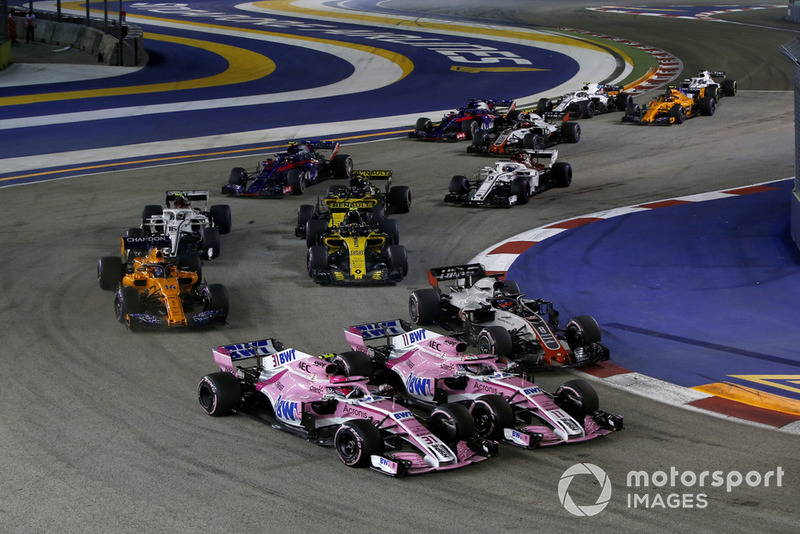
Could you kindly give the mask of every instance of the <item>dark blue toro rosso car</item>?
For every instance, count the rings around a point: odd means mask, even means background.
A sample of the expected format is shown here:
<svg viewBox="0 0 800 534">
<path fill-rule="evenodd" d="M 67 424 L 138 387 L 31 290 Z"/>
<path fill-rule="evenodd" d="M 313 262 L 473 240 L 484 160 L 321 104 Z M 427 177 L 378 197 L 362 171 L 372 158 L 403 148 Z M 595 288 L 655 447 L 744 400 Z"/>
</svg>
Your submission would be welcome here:
<svg viewBox="0 0 800 534">
<path fill-rule="evenodd" d="M 494 131 L 505 126 L 508 121 L 508 114 L 516 108 L 516 102 L 512 100 L 487 100 L 471 99 L 467 106 L 445 114 L 440 122 L 434 123 L 426 117 L 422 117 L 417 120 L 414 130 L 409 133 L 409 137 L 426 140 L 444 140 L 455 141 L 465 139 L 471 139 L 481 131 Z"/>
<path fill-rule="evenodd" d="M 349 155 L 339 153 L 340 147 L 339 142 L 321 141 L 304 141 L 304 143 L 291 143 L 286 152 L 277 153 L 272 157 L 260 162 L 255 171 L 249 174 L 243 167 L 235 167 L 231 171 L 228 183 L 222 188 L 221 193 L 234 196 L 253 197 L 278 197 L 286 195 L 301 195 L 307 187 L 328 178 L 345 179 L 350 177 L 353 171 L 353 161 Z M 323 155 L 319 150 L 331 150 L 330 156 Z"/>
</svg>

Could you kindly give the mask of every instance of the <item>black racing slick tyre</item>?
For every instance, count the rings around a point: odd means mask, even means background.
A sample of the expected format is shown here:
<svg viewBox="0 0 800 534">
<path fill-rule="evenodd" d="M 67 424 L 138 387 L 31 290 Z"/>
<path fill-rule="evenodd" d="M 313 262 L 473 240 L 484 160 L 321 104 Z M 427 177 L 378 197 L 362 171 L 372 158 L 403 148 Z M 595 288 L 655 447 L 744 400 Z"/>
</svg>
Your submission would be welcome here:
<svg viewBox="0 0 800 534">
<path fill-rule="evenodd" d="M 178 268 L 181 270 L 196 272 L 199 280 L 202 280 L 202 262 L 200 256 L 196 253 L 188 253 L 180 254 L 178 258 Z"/>
<path fill-rule="evenodd" d="M 242 394 L 241 386 L 236 376 L 227 372 L 217 372 L 204 376 L 201 380 L 198 386 L 198 399 L 202 409 L 208 415 L 216 417 L 230 414 L 234 410 L 240 406 Z"/>
<path fill-rule="evenodd" d="M 143 208 L 142 217 L 142 223 L 143 227 L 147 224 L 148 220 L 152 217 L 156 216 L 160 216 L 163 214 L 163 210 L 162 206 L 158 205 L 147 205 Z"/>
<path fill-rule="evenodd" d="M 626 93 L 619 93 L 616 97 L 616 108 L 620 111 L 624 112 L 629 108 L 627 107 L 633 103 L 633 98 L 630 94 Z"/>
<path fill-rule="evenodd" d="M 557 187 L 561 188 L 565 188 L 571 185 L 573 173 L 571 165 L 566 162 L 555 162 L 550 171 L 553 184 Z"/>
<path fill-rule="evenodd" d="M 201 256 L 205 259 L 210 259 L 219 257 L 221 251 L 220 234 L 220 229 L 217 227 L 207 227 L 202 229 L 201 234 Z"/>
<path fill-rule="evenodd" d="M 412 320 L 415 324 L 422 326 L 430 325 L 436 322 L 441 316 L 441 293 L 435 288 L 426 288 L 413 291 L 409 298 L 409 313 Z"/>
<path fill-rule="evenodd" d="M 500 289 L 506 293 L 510 295 L 518 295 L 522 293 L 517 282 L 512 280 L 504 280 Z"/>
<path fill-rule="evenodd" d="M 469 411 L 473 419 L 476 432 L 482 437 L 489 439 L 499 439 L 503 437 L 503 428 L 513 428 L 515 425 L 515 418 L 512 407 L 505 398 L 500 395 L 483 395 L 474 401 L 470 407 Z"/>
<path fill-rule="evenodd" d="M 120 288 L 115 296 L 114 304 L 116 317 L 119 322 L 125 324 L 127 320 L 128 315 L 140 313 L 141 309 L 140 297 L 138 292 L 134 287 L 124 286 Z"/>
<path fill-rule="evenodd" d="M 449 192 L 456 195 L 464 195 L 468 194 L 470 189 L 469 185 L 469 181 L 467 177 L 462 175 L 456 175 L 451 178 L 449 186 Z"/>
<path fill-rule="evenodd" d="M 530 198 L 530 187 L 529 182 L 526 178 L 518 177 L 512 181 L 510 189 L 510 194 L 517 197 L 517 204 L 524 205 L 528 203 Z"/>
<path fill-rule="evenodd" d="M 305 229 L 306 245 L 309 247 L 321 244 L 321 239 L 328 229 L 328 222 L 320 219 L 312 219 L 307 221 Z"/>
<path fill-rule="evenodd" d="M 303 170 L 297 169 L 290 169 L 287 174 L 286 183 L 288 187 L 290 187 L 293 195 L 301 195 L 305 192 L 307 184 L 306 181 L 306 174 Z"/>
<path fill-rule="evenodd" d="M 309 248 L 308 255 L 307 265 L 309 277 L 313 277 L 315 272 L 323 272 L 327 273 L 329 269 L 328 256 L 327 248 L 323 245 L 314 245 Z"/>
<path fill-rule="evenodd" d="M 352 175 L 354 167 L 353 161 L 350 155 L 344 154 L 336 154 L 331 161 L 331 167 L 334 180 L 335 179 L 349 179 Z"/>
<path fill-rule="evenodd" d="M 440 406 L 433 410 L 430 416 L 430 431 L 448 445 L 453 446 L 462 441 L 471 439 L 476 435 L 474 422 L 468 410 L 464 405 L 456 403 L 448 403 Z"/>
<path fill-rule="evenodd" d="M 715 112 L 716 103 L 714 99 L 709 97 L 704 97 L 698 100 L 698 108 L 701 115 L 706 116 L 713 116 Z"/>
<path fill-rule="evenodd" d="M 343 423 L 337 430 L 334 436 L 334 447 L 341 462 L 346 466 L 355 468 L 369 466 L 372 455 L 380 455 L 383 451 L 383 441 L 379 431 L 371 421 L 360 419 L 355 419 Z"/>
<path fill-rule="evenodd" d="M 579 118 L 584 118 L 588 119 L 594 117 L 596 111 L 596 107 L 593 101 L 581 101 L 578 105 L 578 114 Z"/>
<path fill-rule="evenodd" d="M 567 122 L 562 125 L 562 135 L 564 139 L 568 143 L 578 143 L 581 138 L 581 128 L 579 123 L 575 122 Z"/>
<path fill-rule="evenodd" d="M 477 342 L 477 346 L 481 354 L 490 354 L 498 356 L 505 356 L 511 354 L 513 350 L 513 343 L 511 335 L 506 329 L 500 326 L 488 326 L 480 331 Z"/>
<path fill-rule="evenodd" d="M 527 149 L 534 150 L 540 147 L 541 142 L 539 136 L 533 132 L 529 132 L 523 135 L 522 144 L 523 148 Z"/>
<path fill-rule="evenodd" d="M 379 227 L 380 231 L 388 236 L 388 245 L 395 245 L 399 244 L 399 222 L 395 219 L 383 219 L 379 221 Z"/>
<path fill-rule="evenodd" d="M 311 205 L 302 205 L 298 208 L 297 215 L 297 228 L 301 228 L 304 234 L 307 222 L 313 219 L 315 211 L 315 206 Z"/>
<path fill-rule="evenodd" d="M 226 204 L 221 204 L 219 205 L 212 205 L 209 209 L 209 213 L 213 223 L 219 230 L 219 234 L 224 235 L 230 233 L 232 226 L 232 219 L 230 206 Z"/>
<path fill-rule="evenodd" d="M 219 312 L 223 319 L 227 318 L 229 311 L 229 299 L 227 290 L 223 284 L 209 284 L 207 288 L 207 298 L 206 309 Z"/>
<path fill-rule="evenodd" d="M 722 87 L 722 91 L 725 96 L 735 96 L 737 93 L 737 84 L 735 80 L 727 79 L 723 81 Z"/>
<path fill-rule="evenodd" d="M 372 360 L 366 353 L 359 351 L 348 351 L 336 355 L 333 360 L 341 374 L 347 377 L 352 377 L 359 376 L 368 378 L 372 378 L 374 371 Z"/>
<path fill-rule="evenodd" d="M 670 116 L 673 120 L 672 123 L 677 124 L 683 124 L 686 119 L 686 113 L 683 107 L 679 105 L 674 105 L 670 110 Z"/>
<path fill-rule="evenodd" d="M 417 119 L 415 126 L 415 130 L 424 134 L 429 133 L 432 129 L 432 123 L 430 119 L 426 117 L 422 117 Z"/>
<path fill-rule="evenodd" d="M 571 348 L 584 347 L 592 344 L 601 342 L 601 330 L 595 318 L 589 315 L 583 315 L 572 318 L 565 327 L 567 341 Z"/>
<path fill-rule="evenodd" d="M 122 260 L 116 256 L 106 256 L 99 259 L 97 267 L 97 277 L 99 286 L 104 290 L 115 290 L 118 286 L 123 277 L 124 271 Z"/>
<path fill-rule="evenodd" d="M 583 423 L 584 417 L 593 413 L 599 409 L 599 399 L 595 390 L 591 384 L 585 380 L 581 379 L 576 379 L 565 382 L 557 389 L 554 395 L 554 399 L 555 403 L 580 423 Z"/>
<path fill-rule="evenodd" d="M 553 107 L 552 101 L 546 98 L 540 98 L 537 103 L 536 113 L 543 117 L 545 113 L 552 111 Z"/>
<path fill-rule="evenodd" d="M 388 202 L 390 206 L 392 206 L 397 213 L 405 213 L 409 212 L 411 204 L 411 194 L 408 186 L 395 186 L 390 188 L 388 195 Z"/>
<path fill-rule="evenodd" d="M 244 168 L 240 167 L 235 167 L 231 169 L 228 181 L 229 185 L 244 186 L 246 179 L 247 174 Z"/>
<path fill-rule="evenodd" d="M 402 245 L 392 245 L 387 248 L 387 261 L 389 268 L 393 270 L 398 269 L 404 278 L 408 273 L 409 266 L 407 249 Z"/>
</svg>

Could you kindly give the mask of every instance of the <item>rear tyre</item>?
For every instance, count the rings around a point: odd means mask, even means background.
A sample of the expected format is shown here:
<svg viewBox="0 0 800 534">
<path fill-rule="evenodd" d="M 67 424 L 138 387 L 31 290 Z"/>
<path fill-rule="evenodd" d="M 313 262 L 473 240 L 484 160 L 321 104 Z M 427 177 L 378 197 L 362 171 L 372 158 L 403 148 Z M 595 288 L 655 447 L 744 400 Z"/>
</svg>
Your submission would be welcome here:
<svg viewBox="0 0 800 534">
<path fill-rule="evenodd" d="M 414 323 L 420 326 L 430 325 L 436 322 L 441 316 L 441 293 L 435 288 L 426 288 L 413 291 L 409 298 L 409 313 L 411 318 Z"/>
<path fill-rule="evenodd" d="M 216 417 L 227 415 L 240 406 L 242 393 L 240 384 L 236 376 L 227 372 L 217 372 L 204 376 L 201 380 L 198 386 L 198 399 L 202 409 L 208 415 Z"/>
<path fill-rule="evenodd" d="M 616 106 L 619 111 L 625 112 L 628 108 L 629 105 L 633 104 L 633 98 L 630 94 L 624 93 L 619 93 L 616 98 Z"/>
<path fill-rule="evenodd" d="M 461 404 L 455 403 L 448 403 L 440 406 L 433 410 L 430 416 L 430 429 L 437 437 L 450 446 L 455 446 L 458 442 L 470 439 L 476 435 L 474 422 L 467 408 Z"/>
<path fill-rule="evenodd" d="M 541 116 L 545 116 L 543 115 L 553 110 L 553 105 L 552 101 L 546 98 L 541 98 L 537 103 L 536 113 Z"/>
<path fill-rule="evenodd" d="M 116 256 L 106 256 L 99 259 L 97 267 L 97 277 L 99 286 L 104 290 L 116 290 L 123 277 L 124 271 L 122 260 Z"/>
<path fill-rule="evenodd" d="M 584 118 L 588 119 L 593 117 L 596 112 L 596 107 L 593 101 L 581 101 L 578 105 L 578 114 L 579 118 Z"/>
<path fill-rule="evenodd" d="M 197 253 L 191 252 L 193 253 L 185 253 L 178 256 L 178 267 L 180 270 L 196 272 L 199 280 L 202 280 L 202 262 L 200 257 Z"/>
<path fill-rule="evenodd" d="M 474 401 L 470 407 L 469 410 L 474 422 L 475 430 L 479 436 L 489 439 L 498 439 L 503 437 L 503 428 L 513 428 L 515 425 L 515 417 L 512 408 L 506 399 L 499 395 L 483 395 Z"/>
<path fill-rule="evenodd" d="M 335 179 L 349 179 L 353 173 L 354 165 L 351 156 L 346 154 L 336 154 L 331 161 L 331 167 L 334 180 Z"/>
<path fill-rule="evenodd" d="M 144 227 L 147 223 L 150 218 L 156 216 L 160 216 L 163 214 L 163 210 L 162 206 L 158 205 L 147 205 L 143 208 L 142 217 L 142 226 Z"/>
<path fill-rule="evenodd" d="M 523 135 L 522 144 L 523 148 L 533 150 L 538 149 L 541 143 L 538 135 L 532 132 L 529 132 Z"/>
<path fill-rule="evenodd" d="M 477 346 L 481 354 L 491 354 L 497 356 L 505 356 L 511 354 L 513 350 L 513 343 L 511 335 L 506 329 L 500 326 L 488 326 L 479 333 L 477 342 Z"/>
<path fill-rule="evenodd" d="M 341 462 L 346 466 L 355 468 L 368 466 L 372 455 L 380 455 L 383 451 L 383 442 L 378 429 L 369 421 L 362 419 L 355 419 L 343 423 L 337 430 L 334 436 L 334 447 Z"/>
<path fill-rule="evenodd" d="M 371 379 L 373 377 L 374 369 L 373 364 L 369 356 L 363 352 L 359 351 L 349 351 L 336 355 L 333 360 L 341 372 L 341 374 L 347 377 L 359 376 Z"/>
<path fill-rule="evenodd" d="M 727 79 L 723 81 L 722 90 L 725 96 L 735 96 L 737 93 L 737 84 L 735 80 L 727 80 Z"/>
</svg>

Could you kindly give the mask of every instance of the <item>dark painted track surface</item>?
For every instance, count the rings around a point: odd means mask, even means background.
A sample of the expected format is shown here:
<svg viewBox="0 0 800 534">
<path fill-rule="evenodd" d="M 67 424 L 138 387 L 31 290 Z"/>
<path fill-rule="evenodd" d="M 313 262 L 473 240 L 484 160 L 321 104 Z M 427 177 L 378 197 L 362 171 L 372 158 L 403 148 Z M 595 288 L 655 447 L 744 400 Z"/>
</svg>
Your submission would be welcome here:
<svg viewBox="0 0 800 534">
<path fill-rule="evenodd" d="M 687 387 L 727 381 L 751 387 L 753 382 L 732 375 L 775 375 L 779 385 L 765 390 L 800 400 L 800 391 L 796 386 L 786 389 L 789 375 L 797 375 L 800 367 L 800 331 L 791 327 L 800 285 L 800 253 L 788 234 L 789 204 L 793 181 L 787 180 L 759 188 L 757 192 L 698 202 L 690 202 L 613 217 L 583 225 L 545 240 L 521 255 L 508 271 L 509 278 L 523 281 L 524 290 L 533 295 L 570 295 L 566 316 L 587 313 L 601 318 L 607 341 L 618 349 L 614 364 Z"/>
</svg>

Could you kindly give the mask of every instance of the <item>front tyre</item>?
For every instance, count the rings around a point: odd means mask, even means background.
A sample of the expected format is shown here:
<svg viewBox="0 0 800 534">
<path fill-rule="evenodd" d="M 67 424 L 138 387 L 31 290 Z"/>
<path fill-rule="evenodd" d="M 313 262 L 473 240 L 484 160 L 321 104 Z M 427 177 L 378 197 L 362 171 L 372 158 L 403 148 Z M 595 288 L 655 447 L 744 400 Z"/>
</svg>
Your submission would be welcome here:
<svg viewBox="0 0 800 534">
<path fill-rule="evenodd" d="M 333 362 L 338 368 L 342 375 L 349 377 L 359 376 L 369 378 L 373 377 L 374 370 L 372 361 L 366 353 L 359 351 L 349 351 L 338 354 L 334 357 Z"/>
<path fill-rule="evenodd" d="M 488 439 L 498 439 L 503 437 L 503 428 L 513 428 L 515 425 L 515 418 L 511 407 L 507 400 L 500 395 L 483 395 L 474 401 L 470 407 L 469 411 L 474 421 L 475 431 L 481 436 Z"/>
<path fill-rule="evenodd" d="M 585 417 L 594 413 L 599 409 L 599 399 L 595 390 L 591 384 L 585 380 L 581 379 L 576 379 L 565 382 L 557 389 L 554 396 L 555 403 L 581 424 Z"/>
<path fill-rule="evenodd" d="M 361 419 L 355 419 L 344 423 L 338 428 L 334 436 L 334 447 L 341 462 L 346 466 L 355 468 L 369 466 L 371 455 L 380 455 L 383 451 L 383 442 L 379 431 L 371 422 Z"/>
<path fill-rule="evenodd" d="M 230 414 L 234 410 L 241 404 L 241 386 L 236 376 L 230 373 L 224 372 L 217 372 L 204 376 L 201 380 L 198 386 L 198 399 L 202 409 L 208 415 L 216 417 Z"/>
<path fill-rule="evenodd" d="M 468 440 L 475 436 L 476 432 L 474 422 L 469 411 L 464 405 L 457 403 L 448 403 L 440 406 L 433 410 L 430 416 L 430 431 L 449 446 L 453 446 L 461 441 Z"/>
<path fill-rule="evenodd" d="M 113 290 L 117 288 L 123 276 L 123 264 L 120 258 L 116 256 L 106 256 L 99 259 L 97 267 L 97 277 L 99 286 L 104 290 Z"/>
</svg>

